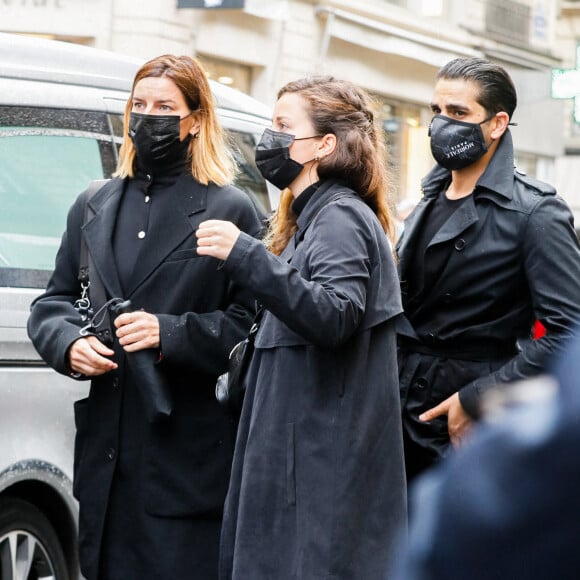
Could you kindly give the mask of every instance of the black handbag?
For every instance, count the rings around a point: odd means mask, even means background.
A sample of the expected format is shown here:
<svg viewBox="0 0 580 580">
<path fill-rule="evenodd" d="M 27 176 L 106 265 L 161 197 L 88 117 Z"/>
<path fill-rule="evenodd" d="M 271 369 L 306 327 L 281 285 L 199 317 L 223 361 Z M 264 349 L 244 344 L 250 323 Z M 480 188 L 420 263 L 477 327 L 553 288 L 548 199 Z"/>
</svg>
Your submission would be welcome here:
<svg viewBox="0 0 580 580">
<path fill-rule="evenodd" d="M 259 328 L 260 321 L 262 317 L 263 309 L 260 308 L 257 313 L 252 326 L 246 338 L 235 345 L 230 353 L 228 363 L 228 371 L 217 378 L 216 385 L 216 398 L 220 404 L 226 406 L 235 413 L 239 414 L 242 408 L 245 391 L 245 376 L 254 352 L 254 346 L 255 338 Z"/>
</svg>

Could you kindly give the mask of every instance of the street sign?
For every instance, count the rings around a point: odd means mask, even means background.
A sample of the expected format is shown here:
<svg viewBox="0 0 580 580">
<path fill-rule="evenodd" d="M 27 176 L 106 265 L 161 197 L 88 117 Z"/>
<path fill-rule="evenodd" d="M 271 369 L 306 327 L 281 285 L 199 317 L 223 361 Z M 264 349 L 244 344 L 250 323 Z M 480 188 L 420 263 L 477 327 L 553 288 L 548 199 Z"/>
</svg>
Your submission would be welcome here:
<svg viewBox="0 0 580 580">
<path fill-rule="evenodd" d="M 177 8 L 191 8 L 214 9 L 239 9 L 244 8 L 245 0 L 178 0 Z"/>
<path fill-rule="evenodd" d="M 574 99 L 574 122 L 580 124 L 580 45 L 577 45 L 576 54 L 576 68 L 572 69 L 552 69 L 552 88 L 551 93 L 553 98 L 560 99 Z"/>
</svg>

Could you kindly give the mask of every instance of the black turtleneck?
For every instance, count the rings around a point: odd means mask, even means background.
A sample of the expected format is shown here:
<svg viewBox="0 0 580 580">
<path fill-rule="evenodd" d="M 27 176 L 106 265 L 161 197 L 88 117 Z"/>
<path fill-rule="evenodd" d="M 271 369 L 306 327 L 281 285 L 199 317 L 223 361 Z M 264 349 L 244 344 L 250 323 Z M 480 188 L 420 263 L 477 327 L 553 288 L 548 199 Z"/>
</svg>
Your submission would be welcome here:
<svg viewBox="0 0 580 580">
<path fill-rule="evenodd" d="M 159 241 L 149 239 L 147 234 L 158 221 L 162 204 L 173 202 L 168 198 L 170 188 L 184 172 L 189 170 L 186 163 L 187 147 L 189 139 L 183 141 L 183 147 L 179 157 L 151 171 L 137 163 L 134 177 L 128 180 L 118 210 L 113 238 L 113 247 L 114 257 L 122 287 L 126 291 L 129 286 L 134 266 L 138 259 L 141 252 L 146 252 L 147 248 Z"/>
<path fill-rule="evenodd" d="M 320 181 L 317 181 L 305 189 L 292 203 L 291 207 L 296 216 L 299 216 L 300 214 L 306 206 L 308 202 L 313 196 L 317 190 L 320 184 Z"/>
</svg>

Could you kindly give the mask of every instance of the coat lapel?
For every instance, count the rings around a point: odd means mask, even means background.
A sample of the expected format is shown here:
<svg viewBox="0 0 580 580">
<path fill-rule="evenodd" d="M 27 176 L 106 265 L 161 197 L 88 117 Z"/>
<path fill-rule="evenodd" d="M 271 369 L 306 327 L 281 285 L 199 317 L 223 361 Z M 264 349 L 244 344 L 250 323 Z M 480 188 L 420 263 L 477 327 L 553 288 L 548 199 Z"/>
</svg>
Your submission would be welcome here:
<svg viewBox="0 0 580 580">
<path fill-rule="evenodd" d="M 470 226 L 478 221 L 478 214 L 475 206 L 473 194 L 468 197 L 443 225 L 439 231 L 434 236 L 428 246 L 448 241 L 458 236 Z"/>
<path fill-rule="evenodd" d="M 114 229 L 116 217 L 124 186 L 124 181 L 120 179 L 113 179 L 102 187 L 88 203 L 95 215 L 82 228 L 86 243 L 98 275 L 109 296 L 116 297 L 122 296 L 122 291 L 115 263 L 112 245 L 112 236 Z"/>
<path fill-rule="evenodd" d="M 163 262 L 166 257 L 190 235 L 195 245 L 195 229 L 197 225 L 197 220 L 191 220 L 190 215 L 205 211 L 207 202 L 207 191 L 208 187 L 197 182 L 188 174 L 183 174 L 172 187 L 167 198 L 176 201 L 172 203 L 165 203 L 161 209 L 161 217 L 148 233 L 149 242 L 138 256 L 126 293 L 129 298 L 135 291 Z"/>
<path fill-rule="evenodd" d="M 310 224 L 318 214 L 321 209 L 342 192 L 346 195 L 348 194 L 355 195 L 348 186 L 331 182 L 323 182 L 316 191 L 312 199 L 310 199 L 297 219 L 297 230 L 294 236 L 292 236 L 287 245 L 279 257 L 289 263 Z"/>
</svg>

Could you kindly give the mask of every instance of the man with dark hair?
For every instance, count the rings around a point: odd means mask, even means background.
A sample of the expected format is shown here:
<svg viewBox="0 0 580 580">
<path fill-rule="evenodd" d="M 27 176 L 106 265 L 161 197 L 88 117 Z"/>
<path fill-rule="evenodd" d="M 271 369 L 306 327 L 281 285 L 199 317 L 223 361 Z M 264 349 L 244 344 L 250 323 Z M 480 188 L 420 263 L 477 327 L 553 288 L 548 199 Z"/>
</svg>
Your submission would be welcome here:
<svg viewBox="0 0 580 580">
<path fill-rule="evenodd" d="M 487 389 L 542 373 L 547 361 L 580 317 L 580 254 L 571 211 L 553 188 L 514 169 L 512 138 L 508 126 L 518 101 L 513 83 L 505 69 L 481 58 L 453 59 L 438 72 L 432 105 L 434 115 L 430 128 L 431 150 L 437 164 L 422 182 L 424 197 L 408 219 L 397 249 L 406 320 L 399 334 L 399 367 L 403 413 L 407 474 L 409 481 L 448 452 L 450 442 L 457 446 L 480 413 L 480 398 Z M 541 320 L 547 334 L 535 341 L 530 338 L 534 320 Z"/>
</svg>

